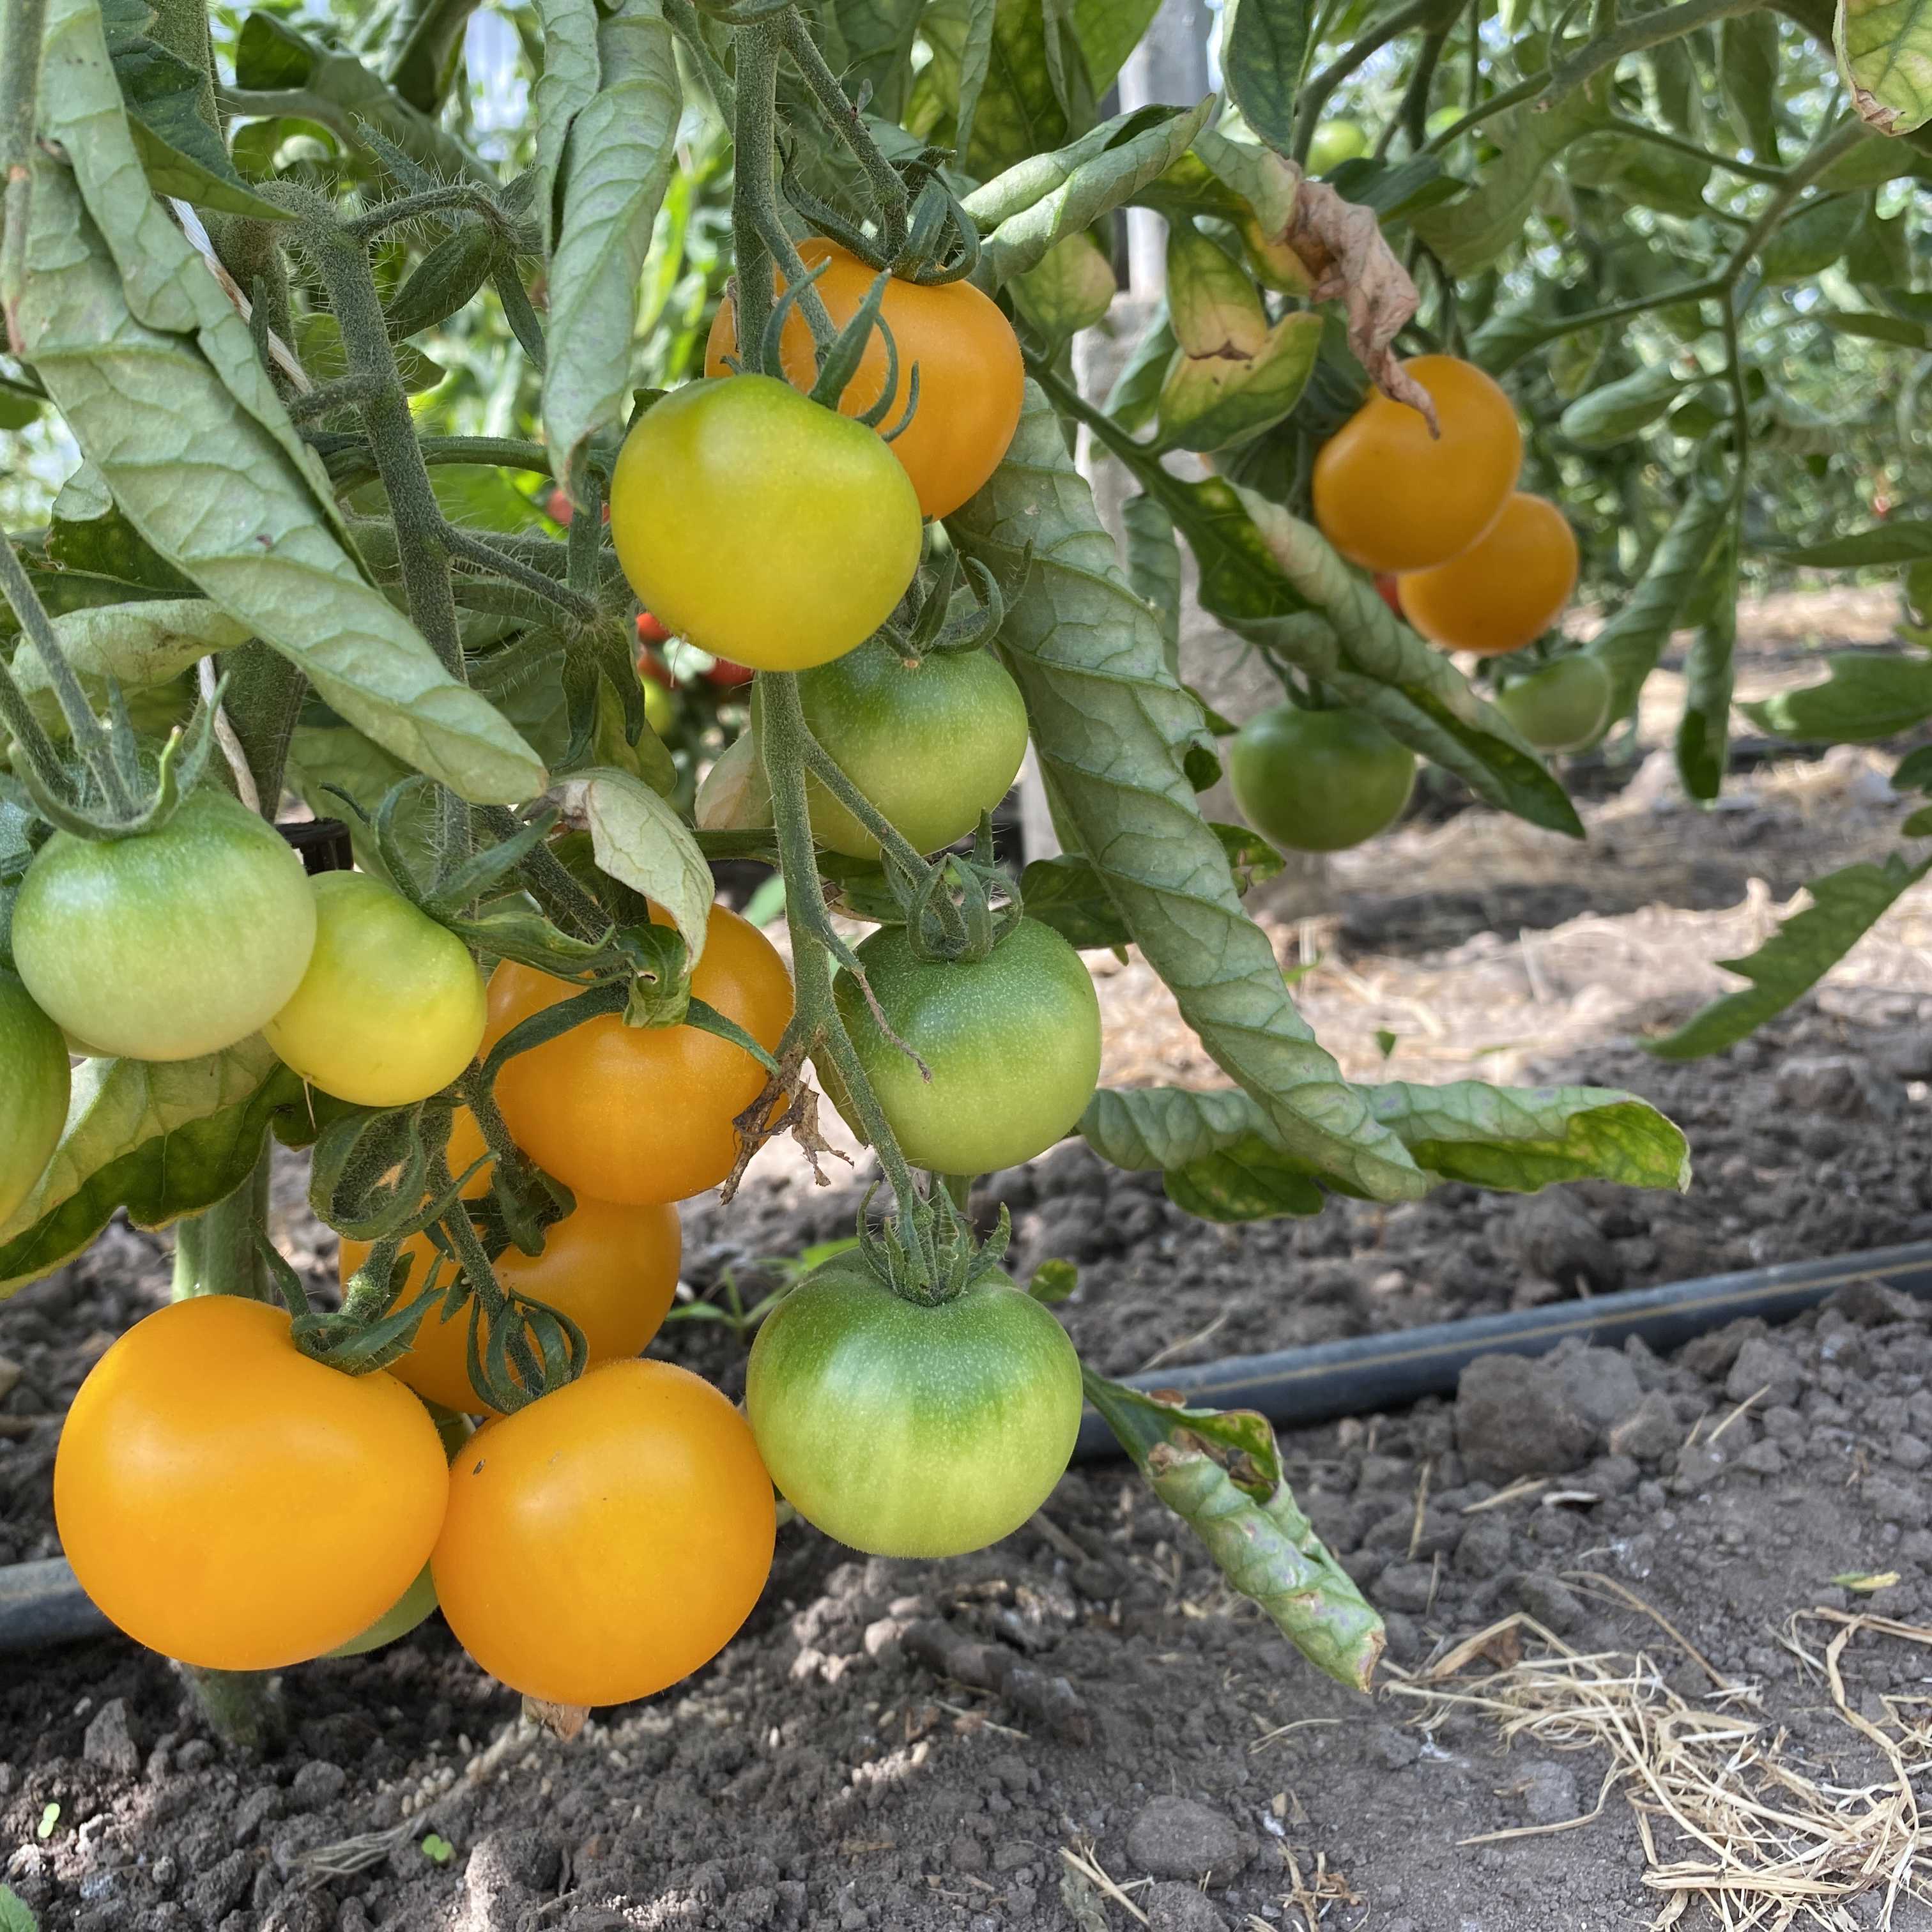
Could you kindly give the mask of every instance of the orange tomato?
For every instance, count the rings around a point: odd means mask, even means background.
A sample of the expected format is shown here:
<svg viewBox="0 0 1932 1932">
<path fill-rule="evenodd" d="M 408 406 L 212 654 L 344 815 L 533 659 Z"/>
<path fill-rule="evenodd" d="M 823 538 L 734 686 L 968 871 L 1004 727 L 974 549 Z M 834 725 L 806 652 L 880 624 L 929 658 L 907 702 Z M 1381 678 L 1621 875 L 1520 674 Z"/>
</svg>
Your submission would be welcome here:
<svg viewBox="0 0 1932 1932">
<path fill-rule="evenodd" d="M 1408 360 L 1402 366 L 1432 396 L 1442 432 L 1435 438 L 1419 411 L 1376 393 L 1318 451 L 1312 476 L 1314 519 L 1328 541 L 1345 556 L 1371 572 L 1410 572 L 1438 565 L 1472 544 L 1493 522 L 1516 484 L 1522 460 L 1521 433 L 1508 397 L 1491 378 L 1471 364 L 1448 356 L 1428 355 Z"/>
<path fill-rule="evenodd" d="M 285 1309 L 236 1297 L 212 1294 L 170 1304 L 140 1322 L 104 1354 L 77 1393 L 64 1425 L 53 1476 L 56 1517 L 64 1552 L 88 1595 L 117 1626 L 149 1648 L 194 1666 L 234 1671 L 273 1670 L 315 1657 L 357 1636 L 397 1602 L 422 1568 L 442 1526 L 448 1484 L 443 1448 L 427 1409 L 406 1387 L 382 1371 L 352 1377 L 298 1350 Z"/>
<path fill-rule="evenodd" d="M 931 286 L 896 279 L 888 284 L 880 318 L 892 332 L 898 358 L 898 382 L 881 429 L 894 427 L 909 396 L 911 368 L 919 369 L 918 403 L 910 424 L 889 446 L 913 481 L 923 516 L 946 516 L 984 484 L 1004 456 L 1018 422 L 1023 398 L 1024 368 L 1013 328 L 994 302 L 966 280 Z M 814 284 L 835 325 L 842 327 L 860 308 L 878 272 L 830 240 L 813 237 L 799 245 L 804 266 L 827 265 Z M 805 316 L 795 304 L 787 314 L 781 336 L 781 356 L 787 380 L 808 392 L 818 374 L 814 339 Z M 838 407 L 848 416 L 868 411 L 884 390 L 888 364 L 884 340 L 874 330 Z M 705 374 L 713 377 L 731 374 L 724 358 L 739 355 L 735 304 L 728 294 L 716 316 L 706 344 Z"/>
<path fill-rule="evenodd" d="M 496 1259 L 496 1274 L 505 1288 L 542 1302 L 575 1322 L 585 1334 L 592 1365 L 638 1354 L 661 1327 L 674 1295 L 681 1259 L 681 1228 L 675 1210 L 668 1205 L 622 1206 L 580 1196 L 574 1211 L 548 1228 L 543 1250 L 531 1257 L 512 1245 Z M 466 1306 L 446 1321 L 434 1306 L 424 1318 L 410 1349 L 387 1370 L 425 1398 L 458 1412 L 476 1412 L 487 1406 L 470 1380 L 468 1363 L 469 1311 Z M 403 1299 L 421 1292 L 436 1251 L 427 1234 L 406 1240 L 401 1250 L 411 1264 Z M 367 1244 L 344 1240 L 338 1266 L 345 1282 L 368 1256 Z M 452 1279 L 447 1261 L 438 1280 Z M 479 1348 L 488 1342 L 487 1324 L 478 1335 Z"/>
<path fill-rule="evenodd" d="M 515 1690 L 556 1704 L 586 1706 L 626 1702 L 664 1689 L 710 1660 L 734 1634 L 756 1601 L 770 1570 L 776 1528 L 774 1492 L 746 1422 L 722 1394 L 688 1371 L 659 1361 L 608 1364 L 507 1418 L 485 1424 L 450 1469 L 448 1510 L 431 1562 L 436 1593 L 449 1625 L 476 1664 Z"/>
<path fill-rule="evenodd" d="M 496 1083 L 495 1096 L 513 1138 L 535 1161 L 581 1196 L 640 1206 L 682 1200 L 723 1182 L 737 1157 L 734 1119 L 756 1100 L 767 1079 L 764 1068 L 742 1048 L 694 1027 L 630 1028 L 616 1015 L 596 1018 L 506 1063 Z M 710 915 L 705 950 L 692 977 L 691 994 L 740 1025 L 768 1051 L 775 1050 L 793 1012 L 792 988 L 782 958 L 764 935 L 734 912 L 715 904 Z M 497 967 L 490 984 L 485 1054 L 516 1024 L 575 992 L 568 983 L 508 961 Z"/>
<path fill-rule="evenodd" d="M 1559 617 L 1576 586 L 1579 553 L 1574 532 L 1560 510 L 1545 498 L 1519 491 L 1510 496 L 1492 527 L 1471 548 L 1433 569 L 1402 575 L 1397 581 L 1402 612 L 1415 629 L 1443 648 L 1496 656 L 1520 650 L 1543 633 Z"/>
</svg>

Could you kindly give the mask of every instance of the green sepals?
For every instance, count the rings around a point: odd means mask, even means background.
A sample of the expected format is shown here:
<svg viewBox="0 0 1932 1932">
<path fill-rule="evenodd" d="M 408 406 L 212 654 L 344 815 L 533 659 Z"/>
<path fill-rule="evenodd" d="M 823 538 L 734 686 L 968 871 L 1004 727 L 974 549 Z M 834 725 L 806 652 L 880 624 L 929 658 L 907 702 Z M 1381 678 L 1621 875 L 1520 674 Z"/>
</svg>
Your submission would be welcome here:
<svg viewBox="0 0 1932 1932">
<path fill-rule="evenodd" d="M 882 1285 L 904 1299 L 932 1306 L 950 1300 L 980 1280 L 1000 1272 L 1011 1240 L 1011 1216 L 1003 1205 L 996 1227 L 983 1243 L 978 1241 L 946 1186 L 936 1177 L 926 1198 L 915 1204 L 902 1202 L 899 1219 L 874 1226 L 862 1206 L 858 1249 L 865 1263 Z"/>
<path fill-rule="evenodd" d="M 400 340 L 439 325 L 466 306 L 497 266 L 500 254 L 498 237 L 485 223 L 474 220 L 460 226 L 425 254 L 386 306 L 385 321 L 392 339 Z"/>
<path fill-rule="evenodd" d="M 775 1078 L 782 1078 L 784 1072 L 776 1058 L 741 1026 L 703 1000 L 688 998 L 681 1023 L 729 1042 L 754 1058 Z"/>
<path fill-rule="evenodd" d="M 649 923 L 625 928 L 615 936 L 614 945 L 625 958 L 632 973 L 623 1016 L 626 1026 L 662 1027 L 684 1024 L 690 1004 L 688 949 L 682 935 L 673 926 Z"/>
<path fill-rule="evenodd" d="M 433 1175 L 442 1161 L 454 1112 L 452 1102 L 440 1094 L 408 1108 L 380 1110 L 352 1109 L 325 1127 L 314 1143 L 310 1204 L 323 1221 L 353 1240 L 376 1242 L 418 1234 L 450 1210 L 464 1187 L 490 1164 L 486 1156 L 425 1202 Z"/>
</svg>

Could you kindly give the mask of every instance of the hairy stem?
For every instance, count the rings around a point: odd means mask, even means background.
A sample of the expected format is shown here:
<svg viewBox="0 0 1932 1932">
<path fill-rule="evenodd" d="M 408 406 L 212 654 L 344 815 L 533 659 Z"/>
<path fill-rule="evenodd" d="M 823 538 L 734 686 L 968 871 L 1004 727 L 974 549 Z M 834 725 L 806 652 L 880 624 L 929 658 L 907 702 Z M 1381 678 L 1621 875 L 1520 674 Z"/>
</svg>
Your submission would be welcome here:
<svg viewBox="0 0 1932 1932">
<path fill-rule="evenodd" d="M 256 1300 L 269 1299 L 270 1286 L 256 1241 L 256 1231 L 266 1226 L 269 1196 L 270 1160 L 266 1147 L 249 1179 L 224 1200 L 176 1224 L 172 1299 L 179 1300 L 208 1294 L 228 1294 Z"/>
<path fill-rule="evenodd" d="M 1416 28 L 1429 25 L 1442 11 L 1442 0 L 1410 0 L 1410 4 L 1394 11 L 1353 42 L 1334 62 L 1306 81 L 1298 100 L 1292 158 L 1305 162 L 1324 105 L 1338 86 L 1384 46 Z"/>
<path fill-rule="evenodd" d="M 896 260 L 904 246 L 908 234 L 909 206 L 904 182 L 887 161 L 865 129 L 862 115 L 846 94 L 794 5 L 784 14 L 784 44 L 832 127 L 862 166 L 878 204 L 882 256 L 888 263 Z"/>
</svg>

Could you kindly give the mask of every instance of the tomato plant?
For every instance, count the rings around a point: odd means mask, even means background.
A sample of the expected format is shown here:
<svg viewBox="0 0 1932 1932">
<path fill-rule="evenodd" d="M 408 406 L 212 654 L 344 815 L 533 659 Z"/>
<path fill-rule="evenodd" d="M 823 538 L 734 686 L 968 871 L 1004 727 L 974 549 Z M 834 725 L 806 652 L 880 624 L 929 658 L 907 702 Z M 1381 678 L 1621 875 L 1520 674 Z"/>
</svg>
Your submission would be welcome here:
<svg viewBox="0 0 1932 1932">
<path fill-rule="evenodd" d="M 1250 824 L 1278 845 L 1306 851 L 1333 851 L 1354 846 L 1387 829 L 1400 816 L 1413 790 L 1416 767 L 1414 756 L 1371 718 L 1341 708 L 1313 711 L 1291 704 L 1275 707 L 1248 721 L 1234 741 L 1228 770 L 1237 800 Z"/>
<path fill-rule="evenodd" d="M 103 842 L 57 831 L 27 868 L 14 909 L 12 939 L 16 968 L 29 994 L 80 1051 L 159 1060 L 187 1059 L 231 1046 L 272 1019 L 301 984 L 316 938 L 316 906 L 298 859 L 271 826 L 224 794 L 197 792 L 162 830 Z"/>
<path fill-rule="evenodd" d="M 1435 434 L 1418 408 L 1381 394 L 1372 396 L 1317 452 L 1312 475 L 1312 514 L 1324 536 L 1343 554 L 1371 572 L 1406 572 L 1438 566 L 1469 548 L 1496 519 L 1516 482 L 1522 462 L 1522 438 L 1513 404 L 1494 380 L 1468 362 L 1441 354 L 1416 357 L 1403 365 L 1404 373 L 1425 392 L 1438 418 Z"/>
<path fill-rule="evenodd" d="M 67 1046 L 59 1030 L 33 1001 L 17 975 L 0 968 L 0 1223 L 11 1216 L 38 1182 L 61 1136 L 70 1099 L 70 1075 Z"/>
<path fill-rule="evenodd" d="M 410 1390 L 381 1372 L 352 1377 L 309 1358 L 293 1345 L 287 1311 L 227 1294 L 178 1302 L 143 1318 L 103 1354 L 75 1397 L 63 1428 L 54 1469 L 54 1506 L 63 1550 L 90 1598 L 122 1628 L 152 1648 L 187 1663 L 226 1670 L 272 1670 L 308 1659 L 352 1638 L 394 1604 L 422 1568 L 441 1527 L 448 1488 L 443 1449 L 427 1411 Z"/>
<path fill-rule="evenodd" d="M 690 1372 L 664 1362 L 609 1363 L 482 1431 L 451 1469 L 448 1509 L 431 1564 L 439 1600 L 451 1629 L 482 1667 L 524 1694 L 567 1706 L 606 1705 L 653 1694 L 698 1669 L 728 1642 L 754 1604 L 770 1568 L 776 1526 L 772 1490 L 747 1424 L 724 1396 Z"/>
<path fill-rule="evenodd" d="M 1423 634 L 1447 650 L 1467 650 L 1482 656 L 1504 655 L 1523 648 L 1553 625 L 1568 602 L 1577 579 L 1578 552 L 1574 534 L 1560 509 L 1546 499 L 1521 491 L 1511 494 L 1493 523 L 1472 545 L 1442 564 L 1398 578 L 1398 592 L 1403 615 Z"/>
<path fill-rule="evenodd" d="M 507 1062 L 496 1082 L 496 1098 L 516 1144 L 575 1192 L 603 1201 L 643 1207 L 686 1198 L 724 1180 L 737 1157 L 736 1120 L 766 1086 L 766 1070 L 740 1046 L 692 1025 L 635 1026 L 614 1014 L 593 1019 Z M 778 953 L 758 930 L 722 905 L 710 911 L 704 954 L 691 977 L 691 992 L 771 1051 L 778 1046 L 794 1009 L 791 986 Z M 494 1047 L 512 1028 L 570 996 L 568 984 L 507 961 L 491 976 L 485 1048 Z"/>
<path fill-rule="evenodd" d="M 675 1294 L 682 1250 L 677 1214 L 669 1205 L 624 1206 L 586 1196 L 567 1214 L 544 1230 L 542 1251 L 532 1256 L 508 1246 L 496 1258 L 496 1276 L 508 1292 L 545 1304 L 575 1322 L 584 1334 L 592 1364 L 640 1354 L 658 1332 Z M 388 1364 L 388 1372 L 427 1399 L 459 1413 L 489 1406 L 473 1385 L 469 1372 L 470 1325 L 466 1308 L 446 1320 L 434 1308 L 424 1317 L 407 1350 Z M 412 1271 L 401 1292 L 406 1298 L 424 1287 L 438 1250 L 426 1234 L 404 1242 L 401 1251 Z M 370 1244 L 344 1238 L 338 1267 L 344 1283 L 368 1258 Z M 477 1340 L 479 1348 L 488 1345 L 488 1323 L 483 1319 Z M 447 1282 L 452 1270 L 445 1259 L 440 1278 Z"/>
<path fill-rule="evenodd" d="M 745 1406 L 760 1454 L 780 1491 L 812 1523 L 838 1540 L 871 1555 L 944 1557 L 979 1549 L 1017 1528 L 1043 1504 L 1066 1467 L 1078 1430 L 1082 1402 L 1079 1362 L 1059 1322 L 1003 1275 L 989 1273 L 932 1306 L 896 1294 L 858 1260 L 843 1256 L 825 1264 L 791 1292 L 758 1330 L 748 1365 Z"/>
<path fill-rule="evenodd" d="M 1496 704 L 1528 742 L 1544 751 L 1558 752 L 1576 751 L 1591 743 L 1602 731 L 1609 718 L 1613 689 L 1601 660 L 1581 652 L 1571 651 L 1532 669 L 1501 686 Z"/>
<path fill-rule="evenodd" d="M 985 292 L 962 278 L 929 286 L 895 278 L 886 286 L 878 314 L 896 354 L 896 380 L 887 387 L 890 366 L 884 336 L 872 338 L 838 405 L 847 415 L 857 415 L 884 402 L 889 428 L 910 406 L 910 418 L 889 445 L 914 484 L 923 515 L 943 518 L 957 508 L 990 477 L 1010 442 L 1022 411 L 1024 374 L 1021 350 L 1011 323 Z M 857 314 L 877 272 L 834 242 L 812 237 L 800 244 L 799 258 L 807 270 L 819 269 L 814 285 L 834 325 L 843 327 Z M 781 351 L 786 376 L 796 388 L 809 389 L 818 374 L 814 338 L 802 313 L 794 307 L 785 317 Z M 728 293 L 714 320 L 706 349 L 706 374 L 721 377 L 740 353 L 734 302 Z"/>
<path fill-rule="evenodd" d="M 625 572 L 638 596 L 664 624 L 709 652 L 755 670 L 801 670 L 835 658 L 864 641 L 890 614 L 909 585 L 920 556 L 921 516 L 914 489 L 886 446 L 866 429 L 767 376 L 694 382 L 647 410 L 626 436 L 611 482 L 612 532 Z"/>
<path fill-rule="evenodd" d="M 885 928 L 862 942 L 856 953 L 882 1016 L 904 1047 L 891 1042 L 850 974 L 838 982 L 838 1004 L 857 1057 L 908 1158 L 937 1172 L 970 1174 L 1016 1165 L 1039 1154 L 1072 1130 L 1093 1094 L 1100 1066 L 1101 1041 L 1099 1005 L 1086 969 L 1072 947 L 1049 926 L 1023 919 L 1004 934 L 983 959 L 920 959 L 904 928 Z"/>
<path fill-rule="evenodd" d="M 967 835 L 1006 796 L 1025 754 L 1028 727 L 1024 701 L 1010 674 L 985 650 L 931 652 L 910 662 L 879 639 L 800 678 L 800 696 L 808 727 L 844 772 L 898 832 L 921 853 L 930 853 Z M 811 828 L 819 844 L 858 859 L 877 856 L 879 842 L 815 781 L 811 788 Z"/>
<path fill-rule="evenodd" d="M 266 1039 L 286 1064 L 329 1094 L 370 1107 L 397 1106 L 422 1100 L 449 1084 L 471 1061 L 482 1038 L 485 1016 L 483 982 L 462 941 L 381 883 L 360 873 L 322 874 L 314 882 L 316 918 L 314 946 L 300 984 L 265 1028 Z"/>
</svg>

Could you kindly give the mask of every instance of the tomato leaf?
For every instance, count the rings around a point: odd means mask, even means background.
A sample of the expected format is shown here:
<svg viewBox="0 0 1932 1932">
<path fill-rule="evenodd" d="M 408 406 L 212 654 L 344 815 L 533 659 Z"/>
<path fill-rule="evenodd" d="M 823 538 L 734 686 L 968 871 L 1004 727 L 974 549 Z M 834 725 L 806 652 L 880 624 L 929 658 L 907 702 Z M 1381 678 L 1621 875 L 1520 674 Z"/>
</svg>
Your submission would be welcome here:
<svg viewBox="0 0 1932 1932">
<path fill-rule="evenodd" d="M 0 1932 L 38 1932 L 38 1922 L 34 1914 L 10 1887 L 0 1883 Z"/>
<path fill-rule="evenodd" d="M 1710 550 L 1723 529 L 1730 508 L 1728 496 L 1695 481 L 1654 554 L 1641 580 L 1610 620 L 1586 647 L 1610 672 L 1612 694 L 1609 717 L 1612 723 L 1628 716 L 1635 706 L 1639 692 L 1667 644 L 1672 630 L 1688 605 Z"/>
<path fill-rule="evenodd" d="M 32 1195 L 0 1231 L 0 1296 L 50 1272 L 92 1243 L 118 1208 L 137 1226 L 157 1228 L 227 1197 L 252 1173 L 272 1120 L 279 1110 L 304 1108 L 304 1084 L 256 1035 L 221 1053 L 190 1060 L 153 1064 L 123 1059 L 89 1059 L 76 1070 L 67 1126 L 47 1168 Z"/>
<path fill-rule="evenodd" d="M 1718 72 L 1721 92 L 1733 125 L 1760 162 L 1775 165 L 1780 160 L 1778 126 L 1778 91 L 1780 78 L 1779 25 L 1777 16 L 1766 10 L 1726 16 L 1720 26 Z"/>
<path fill-rule="evenodd" d="M 1180 552 L 1172 516 L 1164 503 L 1143 492 L 1128 500 L 1121 512 L 1125 532 L 1124 562 L 1130 583 L 1154 614 L 1161 628 L 1164 655 L 1170 672 L 1178 679 L 1182 582 Z"/>
<path fill-rule="evenodd" d="M 1233 1587 L 1255 1601 L 1312 1664 L 1347 1687 L 1367 1691 L 1386 1640 L 1382 1622 L 1346 1571 L 1317 1537 L 1284 1480 L 1272 1431 L 1264 1418 L 1252 1412 L 1191 1409 L 1083 1371 L 1085 1393 L 1162 1500 L 1194 1530 Z"/>
<path fill-rule="evenodd" d="M 1228 28 L 1223 62 L 1228 94 L 1250 128 L 1274 150 L 1285 156 L 1292 152 L 1295 106 L 1311 24 L 1310 0 L 1239 0 Z"/>
<path fill-rule="evenodd" d="M 548 356 L 544 376 L 542 416 L 560 481 L 570 486 L 591 436 L 623 421 L 632 376 L 640 283 L 656 218 L 673 170 L 682 100 L 672 36 L 658 0 L 626 0 L 608 14 L 584 0 L 542 0 L 547 58 L 565 57 L 560 42 L 581 33 L 584 46 L 570 49 L 565 79 L 538 103 L 546 197 L 538 204 L 545 223 L 549 268 Z M 552 74 L 548 64 L 536 92 L 542 98 Z M 593 55 L 590 74 L 579 71 L 584 52 Z"/>
<path fill-rule="evenodd" d="M 585 824 L 591 835 L 596 863 L 602 872 L 662 906 L 685 939 L 691 966 L 695 966 L 704 950 L 708 917 L 715 893 L 713 875 L 694 836 L 672 806 L 643 780 L 626 772 L 601 769 L 567 779 L 558 790 L 566 814 Z"/>
<path fill-rule="evenodd" d="M 1037 388 L 1031 386 L 1018 433 L 995 476 L 950 522 L 958 548 L 992 568 L 1007 598 L 998 647 L 1025 695 L 1048 794 L 1095 867 L 1130 935 L 1174 994 L 1182 1015 L 1214 1060 L 1255 1096 L 1288 1146 L 1317 1168 L 1376 1198 L 1406 1198 L 1423 1190 L 1423 1178 L 1393 1137 L 1377 1126 L 1293 1006 L 1268 939 L 1244 914 L 1225 850 L 1201 814 L 1183 760 L 1202 723 L 1198 708 L 1168 671 L 1159 623 L 1126 580 L 1087 485 L 1070 459 L 1056 414 Z"/>
<path fill-rule="evenodd" d="M 1678 767 L 1688 794 L 1702 802 L 1715 799 L 1720 791 L 1727 758 L 1731 704 L 1733 691 L 1738 571 L 1736 525 L 1729 523 L 1709 559 L 1708 584 L 1700 586 L 1700 602 L 1707 598 L 1705 616 L 1694 638 L 1685 665 L 1686 697 L 1676 746 Z"/>
<path fill-rule="evenodd" d="M 1932 658 L 1847 652 L 1828 654 L 1826 681 L 1785 692 L 1741 707 L 1754 724 L 1771 734 L 1802 743 L 1865 742 L 1892 736 L 1932 717 Z"/>
<path fill-rule="evenodd" d="M 1032 155 L 965 198 L 964 207 L 984 232 L 976 280 L 990 290 L 1037 265 L 1060 238 L 1081 231 L 1136 196 L 1186 152 L 1215 104 L 1212 96 L 1190 109 L 1152 106 L 1110 121 L 1057 152 Z"/>
<path fill-rule="evenodd" d="M 1856 863 L 1808 883 L 1813 904 L 1784 921 L 1773 935 L 1749 956 L 1718 963 L 1750 982 L 1750 988 L 1724 995 L 1662 1040 L 1647 1043 L 1647 1050 L 1663 1059 L 1677 1060 L 1697 1058 L 1732 1046 L 1807 992 L 1868 932 L 1905 891 L 1928 874 L 1932 860 L 1912 866 L 1894 854 L 1881 865 Z"/>
<path fill-rule="evenodd" d="M 1916 5 L 1898 6 L 1885 0 L 1837 0 L 1833 37 L 1838 66 L 1860 118 L 1885 135 L 1909 134 L 1932 118 L 1932 38 L 1923 8 Z"/>
<path fill-rule="evenodd" d="M 46 540 L 46 558 L 63 569 L 89 572 L 126 582 L 134 594 L 192 596 L 196 586 L 155 553 L 116 506 L 104 478 L 93 464 L 85 460 L 62 486 L 54 503 Z"/>
<path fill-rule="evenodd" d="M 542 766 L 488 703 L 452 679 L 412 626 L 361 574 L 347 547 L 320 462 L 301 440 L 257 358 L 248 330 L 191 246 L 146 188 L 107 64 L 98 10 L 86 0 L 52 0 L 44 58 L 42 109 L 50 135 L 64 143 L 74 172 L 36 152 L 27 248 L 28 274 L 17 314 L 23 349 L 120 507 L 148 543 L 262 640 L 296 663 L 331 706 L 400 756 L 475 802 L 520 802 L 543 788 Z"/>
<path fill-rule="evenodd" d="M 110 677 L 130 688 L 165 683 L 210 653 L 236 650 L 250 639 L 248 629 L 205 598 L 167 598 L 80 609 L 54 619 L 52 626 L 68 662 L 84 682 L 103 687 Z M 14 674 L 29 698 L 44 693 L 52 703 L 52 685 L 35 647 L 23 640 L 14 658 Z"/>
<path fill-rule="evenodd" d="M 1579 448 L 1593 451 L 1606 448 L 1639 434 L 1658 421 L 1688 385 L 1666 364 L 1651 365 L 1585 394 L 1566 407 L 1558 424 L 1560 434 Z"/>
</svg>

